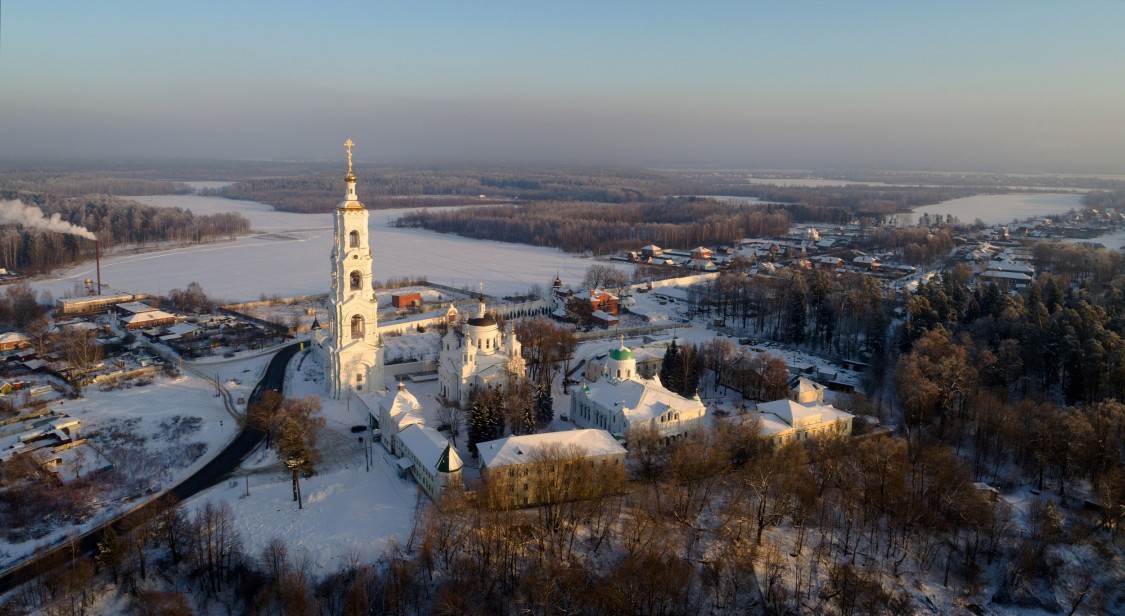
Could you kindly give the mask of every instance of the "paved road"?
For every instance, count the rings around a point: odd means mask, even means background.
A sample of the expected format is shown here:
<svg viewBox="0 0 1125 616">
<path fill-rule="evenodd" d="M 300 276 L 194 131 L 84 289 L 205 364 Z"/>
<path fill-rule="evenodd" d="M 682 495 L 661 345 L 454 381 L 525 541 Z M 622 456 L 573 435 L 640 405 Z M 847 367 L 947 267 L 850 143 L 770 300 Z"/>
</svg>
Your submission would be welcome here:
<svg viewBox="0 0 1125 616">
<path fill-rule="evenodd" d="M 234 440 L 202 468 L 169 490 L 170 494 L 182 501 L 224 480 L 258 444 L 265 435 L 262 431 L 245 426 Z M 151 510 L 155 510 L 162 503 L 158 500 L 148 502 L 92 529 L 76 539 L 79 553 L 85 554 L 92 553 L 105 528 L 111 525 L 120 534 L 127 532 Z M 39 564 L 61 556 L 68 556 L 71 548 L 68 542 L 55 548 L 44 552 L 0 574 L 0 593 L 4 593 L 31 579 L 40 572 Z M 249 399 L 251 403 L 257 401 L 265 391 L 283 392 L 285 374 L 289 362 L 299 349 L 299 342 L 282 348 L 271 360 L 262 379 L 254 389 Z"/>
</svg>

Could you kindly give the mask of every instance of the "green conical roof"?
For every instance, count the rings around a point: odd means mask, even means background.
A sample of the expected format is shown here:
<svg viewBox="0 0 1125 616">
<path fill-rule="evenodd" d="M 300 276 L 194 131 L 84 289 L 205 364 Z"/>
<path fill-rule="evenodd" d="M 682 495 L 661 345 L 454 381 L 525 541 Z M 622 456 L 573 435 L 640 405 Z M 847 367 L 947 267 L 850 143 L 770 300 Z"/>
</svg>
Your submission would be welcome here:
<svg viewBox="0 0 1125 616">
<path fill-rule="evenodd" d="M 463 463 L 457 454 L 452 448 L 448 443 L 445 449 L 439 458 L 437 465 L 438 472 L 448 473 L 457 471 L 462 468 Z"/>
</svg>

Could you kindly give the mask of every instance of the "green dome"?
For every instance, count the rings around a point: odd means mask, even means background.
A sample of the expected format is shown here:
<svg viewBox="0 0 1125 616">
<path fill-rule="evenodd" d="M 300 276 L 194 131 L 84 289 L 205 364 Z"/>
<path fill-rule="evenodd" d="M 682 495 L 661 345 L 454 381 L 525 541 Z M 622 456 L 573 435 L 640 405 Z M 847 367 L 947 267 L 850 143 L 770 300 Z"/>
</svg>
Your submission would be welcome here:
<svg viewBox="0 0 1125 616">
<path fill-rule="evenodd" d="M 634 355 L 631 350 L 625 348 L 613 349 L 615 350 L 610 351 L 610 355 L 611 359 L 618 361 L 627 360 L 634 360 Z"/>
</svg>

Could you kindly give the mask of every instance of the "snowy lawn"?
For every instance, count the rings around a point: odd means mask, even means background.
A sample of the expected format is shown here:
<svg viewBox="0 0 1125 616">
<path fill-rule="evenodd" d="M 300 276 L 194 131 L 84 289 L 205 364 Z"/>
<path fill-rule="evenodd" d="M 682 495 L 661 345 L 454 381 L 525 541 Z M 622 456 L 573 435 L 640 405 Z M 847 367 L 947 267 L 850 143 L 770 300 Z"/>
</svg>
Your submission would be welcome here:
<svg viewBox="0 0 1125 616">
<path fill-rule="evenodd" d="M 307 556 L 320 573 L 329 573 L 347 564 L 349 558 L 356 555 L 368 561 L 378 558 L 389 546 L 407 541 L 412 527 L 418 498 L 413 482 L 399 478 L 392 467 L 393 461 L 380 447 L 375 447 L 376 456 L 370 472 L 366 470 L 361 453 L 354 465 L 300 481 L 305 507 L 299 510 L 293 501 L 290 478 L 280 471 L 248 476 L 250 496 L 246 496 L 245 477 L 212 488 L 186 502 L 187 510 L 193 511 L 209 501 L 225 501 L 231 506 L 244 551 L 257 557 L 273 537 L 284 539 L 297 557 Z"/>
</svg>

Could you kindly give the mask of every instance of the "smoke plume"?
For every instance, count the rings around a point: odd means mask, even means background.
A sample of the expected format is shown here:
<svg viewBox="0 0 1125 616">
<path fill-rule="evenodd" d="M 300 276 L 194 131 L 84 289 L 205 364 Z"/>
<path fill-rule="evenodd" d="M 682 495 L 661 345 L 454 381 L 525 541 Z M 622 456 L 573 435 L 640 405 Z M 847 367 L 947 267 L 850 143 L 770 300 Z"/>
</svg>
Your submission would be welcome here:
<svg viewBox="0 0 1125 616">
<path fill-rule="evenodd" d="M 47 218 L 39 207 L 27 205 L 18 200 L 0 201 L 0 223 L 15 223 L 28 227 L 52 231 L 81 237 L 92 240 L 97 240 L 96 236 L 91 231 L 62 219 L 58 212 Z"/>
</svg>

